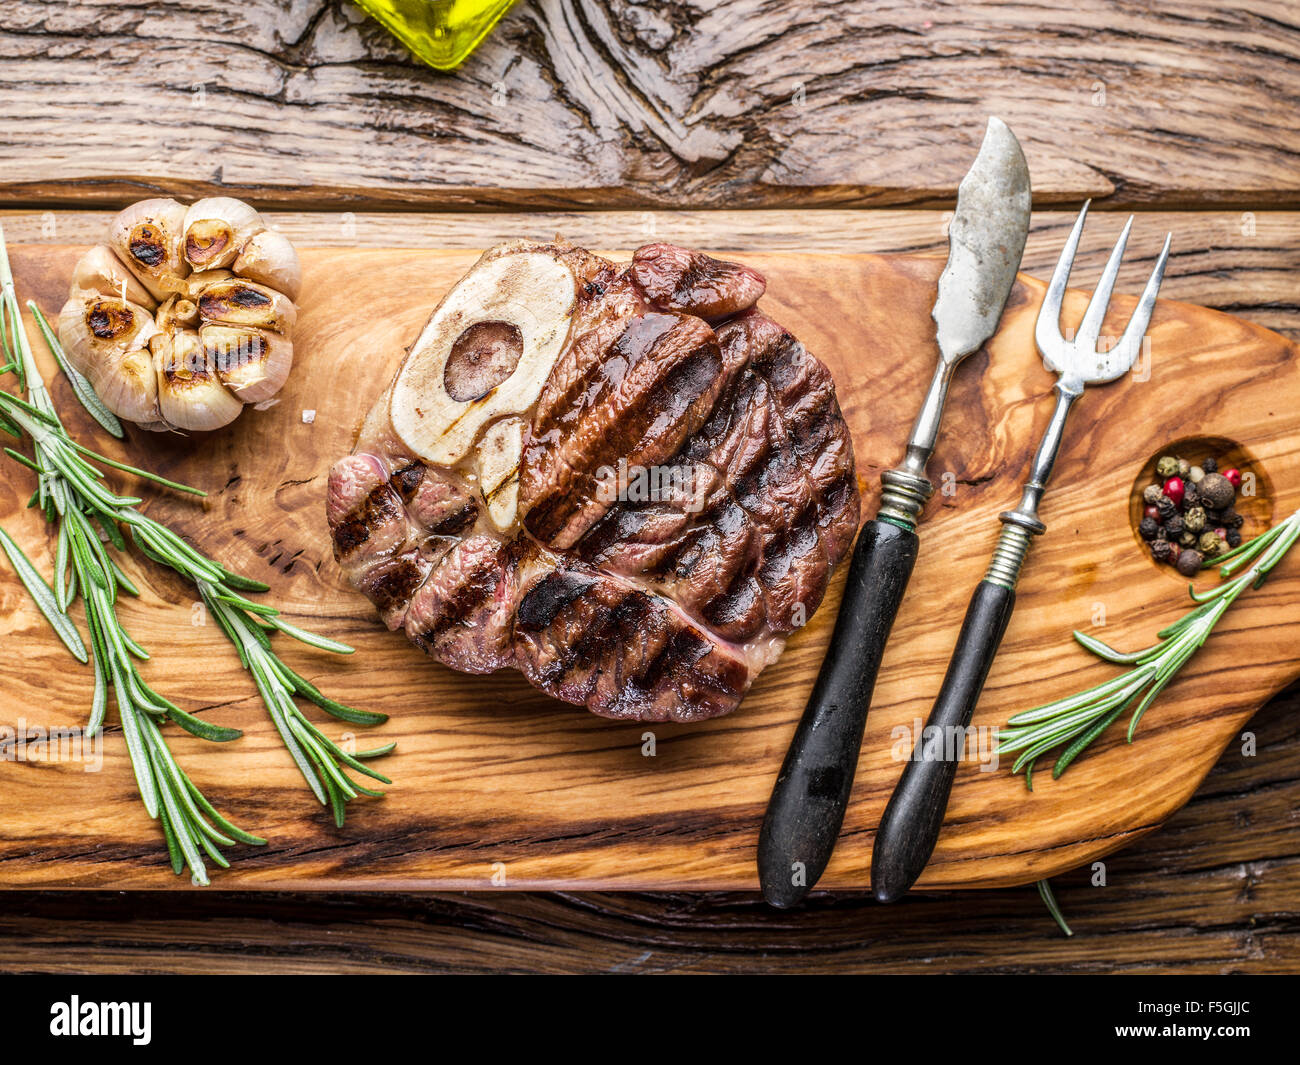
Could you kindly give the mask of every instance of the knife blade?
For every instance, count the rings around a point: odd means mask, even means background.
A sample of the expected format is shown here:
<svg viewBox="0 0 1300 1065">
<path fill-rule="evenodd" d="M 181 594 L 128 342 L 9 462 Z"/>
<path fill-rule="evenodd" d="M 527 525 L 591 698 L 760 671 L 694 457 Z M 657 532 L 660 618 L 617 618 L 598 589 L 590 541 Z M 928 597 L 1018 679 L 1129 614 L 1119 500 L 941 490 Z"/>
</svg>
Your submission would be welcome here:
<svg viewBox="0 0 1300 1065">
<path fill-rule="evenodd" d="M 850 795 L 871 698 L 886 642 L 916 560 L 919 543 L 916 528 L 925 504 L 934 491 L 925 471 L 936 443 L 949 386 L 957 366 L 993 335 L 1015 280 L 1028 231 L 1031 202 L 1029 171 L 1019 142 L 1004 121 L 991 116 L 978 155 L 960 185 L 954 215 L 949 226 L 949 258 L 940 279 L 933 311 L 939 357 L 931 384 L 916 419 L 901 466 L 883 473 L 881 507 L 859 535 L 829 648 L 775 784 L 760 833 L 757 867 L 765 900 L 781 909 L 797 904 L 817 882 L 833 852 Z"/>
</svg>

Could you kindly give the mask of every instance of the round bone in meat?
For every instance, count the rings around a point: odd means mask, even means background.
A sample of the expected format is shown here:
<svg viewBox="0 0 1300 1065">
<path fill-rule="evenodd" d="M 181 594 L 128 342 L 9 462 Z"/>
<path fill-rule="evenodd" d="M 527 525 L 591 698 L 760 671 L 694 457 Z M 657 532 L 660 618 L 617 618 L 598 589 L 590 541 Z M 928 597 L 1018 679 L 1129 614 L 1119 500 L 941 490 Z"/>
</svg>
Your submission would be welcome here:
<svg viewBox="0 0 1300 1065">
<path fill-rule="evenodd" d="M 510 254 L 475 266 L 445 298 L 422 333 L 394 383 L 390 406 L 393 429 L 404 444 L 425 461 L 444 466 L 454 466 L 470 453 L 484 425 L 501 417 L 530 412 L 567 338 L 577 293 L 573 272 L 563 261 L 541 253 Z M 482 323 L 504 323 L 519 331 L 520 352 L 512 373 L 481 395 L 458 401 L 448 390 L 447 363 L 463 334 Z"/>
</svg>

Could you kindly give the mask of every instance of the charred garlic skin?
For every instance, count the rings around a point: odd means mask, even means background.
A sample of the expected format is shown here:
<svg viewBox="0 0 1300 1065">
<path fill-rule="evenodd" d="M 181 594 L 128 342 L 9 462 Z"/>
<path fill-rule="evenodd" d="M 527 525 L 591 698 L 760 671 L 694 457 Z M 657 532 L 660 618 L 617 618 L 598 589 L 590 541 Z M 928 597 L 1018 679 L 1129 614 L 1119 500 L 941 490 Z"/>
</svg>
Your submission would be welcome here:
<svg viewBox="0 0 1300 1065">
<path fill-rule="evenodd" d="M 159 198 L 134 203 L 112 219 L 106 242 L 91 249 L 78 261 L 59 324 L 60 338 L 73 365 L 86 375 L 105 404 L 118 415 L 150 430 L 210 431 L 232 423 L 246 405 L 270 402 L 284 385 L 292 366 L 296 300 L 302 290 L 299 257 L 286 237 L 267 228 L 260 214 L 245 202 L 229 197 L 208 197 L 186 207 L 173 199 Z"/>
</svg>

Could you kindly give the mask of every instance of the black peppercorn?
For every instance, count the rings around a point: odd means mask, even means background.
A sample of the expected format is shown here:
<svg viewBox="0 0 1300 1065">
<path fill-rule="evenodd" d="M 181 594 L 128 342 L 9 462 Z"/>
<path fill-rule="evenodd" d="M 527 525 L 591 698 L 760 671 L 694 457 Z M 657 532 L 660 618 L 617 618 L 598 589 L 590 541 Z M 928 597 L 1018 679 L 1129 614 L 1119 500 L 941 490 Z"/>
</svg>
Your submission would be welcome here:
<svg viewBox="0 0 1300 1065">
<path fill-rule="evenodd" d="M 1199 573 L 1203 562 L 1203 557 L 1199 551 L 1189 548 L 1183 550 L 1179 555 L 1176 563 L 1179 573 L 1187 577 L 1194 577 Z"/>
<path fill-rule="evenodd" d="M 1218 464 L 1216 458 L 1210 457 L 1204 460 L 1201 464 L 1202 471 L 1207 474 L 1216 473 L 1218 470 Z"/>
<path fill-rule="evenodd" d="M 1242 537 L 1240 531 L 1235 528 L 1228 528 L 1226 535 L 1226 542 L 1229 548 L 1237 548 L 1242 542 Z"/>
<path fill-rule="evenodd" d="M 1163 497 L 1157 504 L 1160 521 L 1166 524 L 1177 514 L 1177 509 L 1175 504 L 1167 497 Z"/>
<path fill-rule="evenodd" d="M 1206 507 L 1213 509 L 1223 509 L 1231 506 L 1235 498 L 1236 490 L 1231 481 L 1219 473 L 1212 473 L 1205 476 L 1198 486 L 1200 497 Z"/>
<path fill-rule="evenodd" d="M 1183 508 L 1187 509 L 1200 504 L 1201 500 L 1199 489 L 1195 483 L 1190 481 L 1185 484 L 1184 495 L 1182 503 Z"/>
<path fill-rule="evenodd" d="M 1157 522 L 1152 517 L 1144 517 L 1139 524 L 1139 533 L 1144 540 L 1150 541 L 1155 539 L 1159 527 Z"/>
<path fill-rule="evenodd" d="M 1168 536 L 1172 539 L 1177 539 L 1184 531 L 1184 520 L 1182 516 L 1176 514 L 1165 523 L 1164 527 Z"/>
<path fill-rule="evenodd" d="M 1223 513 L 1223 519 L 1222 523 L 1225 527 L 1237 529 L 1243 525 L 1245 519 L 1233 508 L 1229 507 Z"/>
<path fill-rule="evenodd" d="M 1150 546 L 1152 556 L 1155 561 L 1159 563 L 1169 563 L 1175 560 L 1175 548 L 1167 539 L 1156 539 Z"/>
</svg>

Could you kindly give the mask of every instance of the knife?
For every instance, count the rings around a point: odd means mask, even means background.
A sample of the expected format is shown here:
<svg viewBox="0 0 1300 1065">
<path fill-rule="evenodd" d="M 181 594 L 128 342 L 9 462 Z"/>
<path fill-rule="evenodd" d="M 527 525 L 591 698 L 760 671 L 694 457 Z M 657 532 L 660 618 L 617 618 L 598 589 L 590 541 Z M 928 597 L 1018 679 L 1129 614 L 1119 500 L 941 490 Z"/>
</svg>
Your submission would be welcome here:
<svg viewBox="0 0 1300 1065">
<path fill-rule="evenodd" d="M 947 392 L 957 365 L 993 335 L 1016 277 L 1028 230 L 1031 202 L 1029 173 L 1020 145 L 1006 123 L 991 116 L 978 156 L 959 186 L 956 209 L 949 227 L 950 252 L 932 312 L 940 357 L 900 466 L 883 474 L 881 508 L 859 534 L 829 648 L 774 787 L 760 833 L 757 861 L 765 900 L 779 909 L 796 905 L 817 882 L 834 849 L 852 787 L 869 706 L 885 645 L 916 560 L 919 543 L 916 526 L 933 489 L 925 470 L 934 450 Z"/>
</svg>

